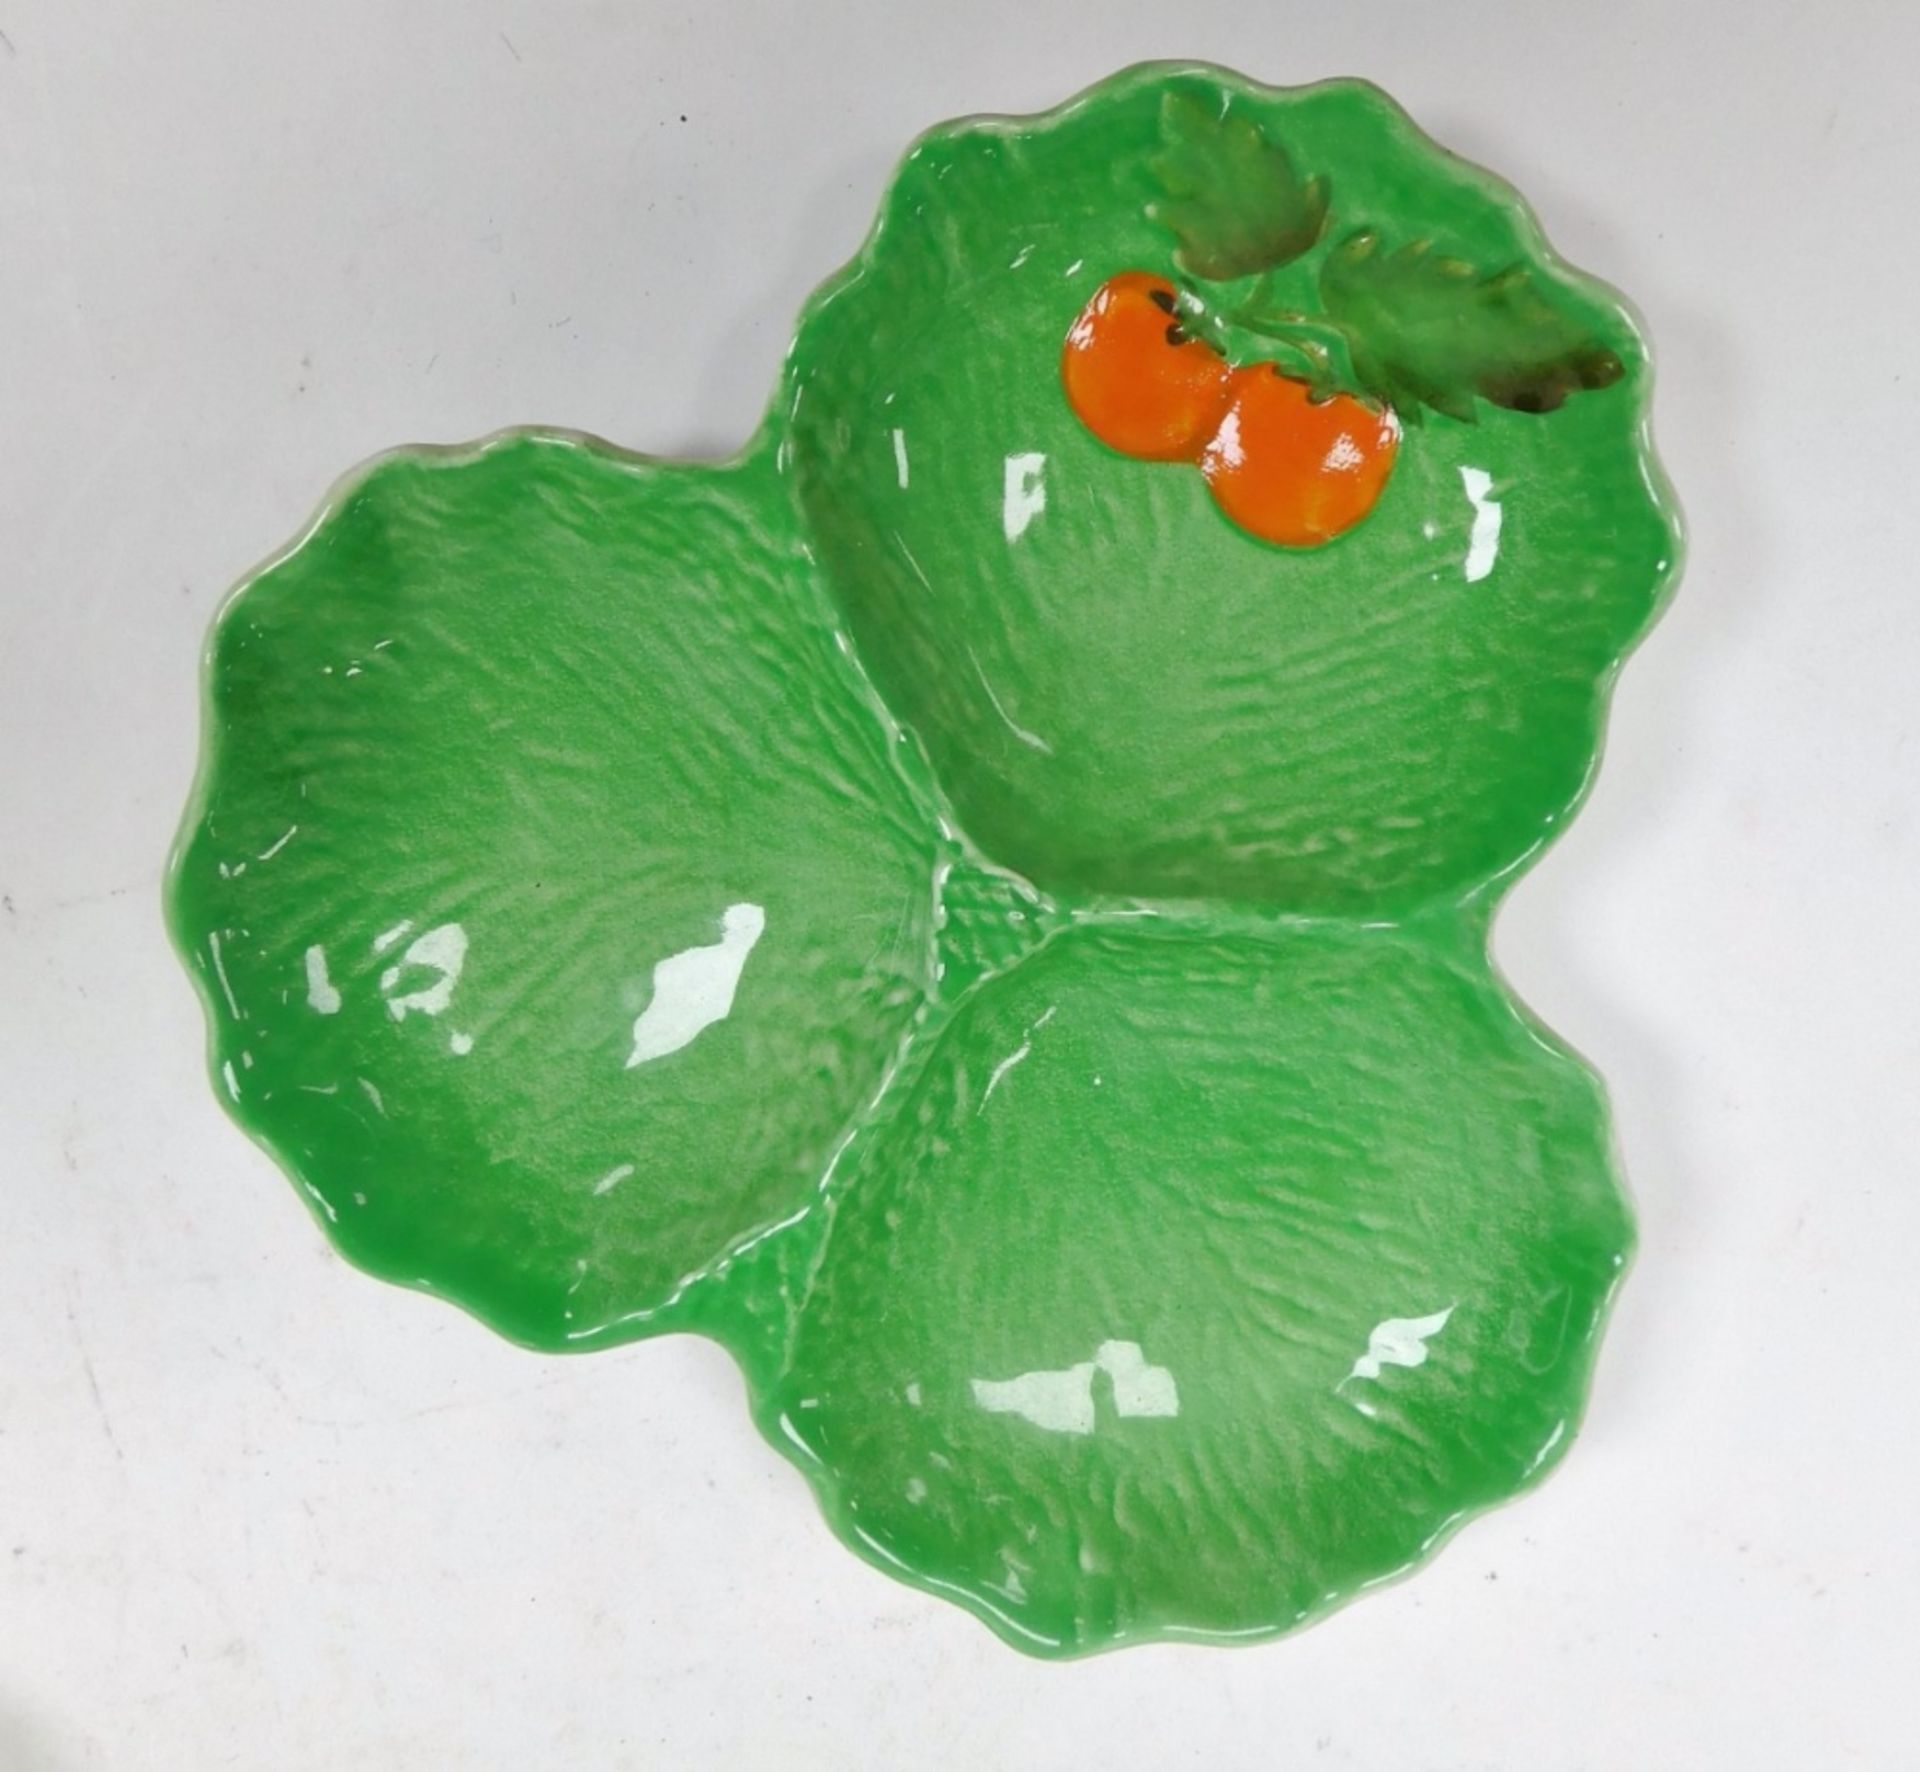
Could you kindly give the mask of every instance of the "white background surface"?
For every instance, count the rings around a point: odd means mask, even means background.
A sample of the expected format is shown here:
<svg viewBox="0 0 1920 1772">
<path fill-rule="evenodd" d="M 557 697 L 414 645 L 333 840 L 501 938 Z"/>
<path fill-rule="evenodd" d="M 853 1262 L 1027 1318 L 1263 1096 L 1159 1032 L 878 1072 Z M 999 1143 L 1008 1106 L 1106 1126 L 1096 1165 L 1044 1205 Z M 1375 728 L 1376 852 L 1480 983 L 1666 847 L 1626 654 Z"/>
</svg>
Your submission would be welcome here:
<svg viewBox="0 0 1920 1772">
<path fill-rule="evenodd" d="M 0 0 L 0 1772 L 678 1767 L 1793 1768 L 1914 1766 L 1913 1659 L 1920 1637 L 1919 1406 L 1911 1353 L 1920 1266 L 1916 680 L 1920 680 L 1920 125 L 1911 105 L 1920 11 L 1907 4 L 1044 4 L 647 5 L 636 0 Z M 1518 986 L 1610 1079 L 1644 1230 L 1581 1446 L 1543 1491 L 1471 1527 L 1423 1574 L 1294 1639 L 1250 1650 L 1154 1649 L 1050 1668 L 1015 1656 L 959 1611 L 891 1584 L 837 1546 L 792 1471 L 753 1434 L 727 1358 L 689 1339 L 563 1362 L 513 1351 L 445 1307 L 380 1286 L 331 1256 L 290 1187 L 221 1116 L 203 1073 L 200 1012 L 159 924 L 159 871 L 193 766 L 202 634 L 226 583 L 300 527 L 334 476 L 377 448 L 548 420 L 663 453 L 724 453 L 756 420 L 801 297 L 858 244 L 891 162 L 919 128 L 958 111 L 1038 108 L 1147 55 L 1210 56 L 1272 81 L 1369 74 L 1448 143 L 1520 182 L 1564 252 L 1635 295 L 1661 353 L 1658 434 L 1693 530 L 1683 594 L 1628 672 L 1597 797 L 1503 918 L 1499 949 Z"/>
</svg>

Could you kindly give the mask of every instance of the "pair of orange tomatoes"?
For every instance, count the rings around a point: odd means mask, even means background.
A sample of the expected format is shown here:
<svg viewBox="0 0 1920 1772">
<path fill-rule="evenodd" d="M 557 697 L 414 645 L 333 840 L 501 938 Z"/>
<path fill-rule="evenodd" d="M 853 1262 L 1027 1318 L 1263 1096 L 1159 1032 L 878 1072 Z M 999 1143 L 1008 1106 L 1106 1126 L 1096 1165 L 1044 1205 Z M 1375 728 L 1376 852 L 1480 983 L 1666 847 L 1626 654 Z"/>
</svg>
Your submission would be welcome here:
<svg viewBox="0 0 1920 1772">
<path fill-rule="evenodd" d="M 1393 413 L 1343 394 L 1316 401 L 1307 385 L 1267 361 L 1234 368 L 1213 347 L 1181 326 L 1172 284 L 1148 272 L 1127 271 L 1104 282 L 1070 328 L 1063 351 L 1062 376 L 1070 406 L 1095 437 L 1126 455 L 1147 460 L 1197 463 L 1219 508 L 1239 527 L 1270 542 L 1291 547 L 1317 546 L 1344 532 L 1371 510 L 1391 469 L 1401 432 Z"/>
</svg>

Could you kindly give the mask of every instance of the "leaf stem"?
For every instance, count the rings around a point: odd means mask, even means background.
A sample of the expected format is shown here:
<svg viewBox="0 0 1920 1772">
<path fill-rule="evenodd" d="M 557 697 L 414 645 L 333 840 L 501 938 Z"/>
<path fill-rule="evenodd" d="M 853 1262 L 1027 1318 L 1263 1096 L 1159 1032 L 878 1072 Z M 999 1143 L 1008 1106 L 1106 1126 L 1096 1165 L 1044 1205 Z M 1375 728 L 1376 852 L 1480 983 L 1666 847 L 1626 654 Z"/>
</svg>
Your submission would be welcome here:
<svg viewBox="0 0 1920 1772">
<path fill-rule="evenodd" d="M 1180 276 L 1178 303 L 1182 324 L 1230 357 L 1233 333 L 1250 334 L 1286 353 L 1292 370 L 1308 383 L 1316 400 L 1357 385 L 1353 374 L 1351 334 L 1335 321 L 1272 305 L 1272 272 L 1267 272 L 1232 307 L 1216 306 L 1190 277 Z"/>
<path fill-rule="evenodd" d="M 1230 325 L 1288 349 L 1312 366 L 1308 378 L 1317 397 L 1323 398 L 1352 382 L 1351 337 L 1337 322 L 1287 309 L 1267 309 L 1259 300 L 1257 292 L 1230 317 Z"/>
</svg>

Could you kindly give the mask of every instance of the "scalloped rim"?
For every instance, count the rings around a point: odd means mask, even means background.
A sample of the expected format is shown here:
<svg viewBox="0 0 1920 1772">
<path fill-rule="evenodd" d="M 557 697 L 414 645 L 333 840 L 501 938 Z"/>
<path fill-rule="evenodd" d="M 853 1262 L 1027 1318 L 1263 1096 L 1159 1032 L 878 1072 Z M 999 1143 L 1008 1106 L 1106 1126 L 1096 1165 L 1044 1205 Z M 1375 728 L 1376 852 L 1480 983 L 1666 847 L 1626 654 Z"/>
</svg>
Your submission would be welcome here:
<svg viewBox="0 0 1920 1772">
<path fill-rule="evenodd" d="M 1579 1434 L 1590 1402 L 1595 1363 L 1638 1241 L 1631 1197 L 1619 1158 L 1616 1121 L 1603 1075 L 1529 1009 L 1493 956 L 1491 927 L 1505 898 L 1584 806 L 1603 763 L 1611 699 L 1621 671 L 1668 606 L 1683 572 L 1688 543 L 1680 506 L 1654 443 L 1651 407 L 1657 367 L 1641 310 L 1618 286 L 1569 263 L 1553 246 L 1530 203 L 1509 179 L 1437 142 L 1384 88 L 1359 77 L 1338 77 L 1289 86 L 1260 83 L 1218 64 L 1195 60 L 1150 60 L 1131 64 L 1049 108 L 1027 113 L 981 112 L 955 116 L 921 131 L 893 163 L 867 234 L 853 255 L 816 287 L 800 307 L 767 404 L 752 432 L 732 453 L 716 460 L 690 460 L 635 451 L 578 428 L 533 424 L 503 427 L 468 442 L 404 444 L 369 456 L 337 477 L 294 537 L 265 555 L 235 581 L 212 616 L 201 658 L 199 739 L 195 771 L 162 877 L 163 923 L 203 1008 L 209 1085 L 224 1113 L 286 1174 L 333 1250 L 360 1273 L 452 1304 L 500 1338 L 540 1354 L 602 1352 L 614 1339 L 553 1348 L 517 1333 L 487 1299 L 464 1297 L 344 1245 L 291 1158 L 266 1131 L 247 1122 L 217 1084 L 222 1052 L 218 1009 L 175 899 L 180 864 L 206 817 L 222 742 L 213 675 L 219 637 L 250 585 L 304 548 L 374 474 L 397 460 L 458 467 L 512 443 L 544 443 L 587 451 L 636 468 L 738 471 L 786 442 L 792 376 L 800 344 L 813 317 L 865 277 L 885 243 L 901 172 L 929 144 L 967 133 L 1035 134 L 1059 127 L 1086 109 L 1145 85 L 1183 77 L 1204 79 L 1255 101 L 1345 90 L 1362 94 L 1390 116 L 1413 148 L 1453 168 L 1509 214 L 1527 253 L 1554 273 L 1595 293 L 1616 310 L 1636 337 L 1645 367 L 1635 429 L 1636 453 L 1650 501 L 1670 540 L 1665 563 L 1641 626 L 1596 677 L 1588 733 L 1588 765 L 1576 787 L 1524 851 L 1456 901 L 1437 900 L 1401 919 L 1403 927 L 1433 913 L 1459 917 L 1499 993 L 1542 1048 L 1578 1063 L 1598 1092 L 1614 1186 L 1626 1211 L 1626 1240 L 1612 1283 L 1597 1310 L 1560 1432 L 1518 1484 L 1494 1500 L 1458 1508 L 1402 1565 L 1335 1590 L 1290 1619 L 1235 1632 L 1163 1623 L 1084 1644 L 1058 1642 L 1033 1632 L 981 1594 L 902 1562 L 865 1534 L 850 1510 L 837 1474 L 787 1433 L 738 1345 L 708 1327 L 672 1320 L 661 1305 L 618 1341 L 636 1341 L 674 1333 L 701 1333 L 725 1348 L 740 1372 L 752 1419 L 764 1439 L 803 1475 L 831 1531 L 855 1555 L 895 1580 L 961 1607 L 1013 1648 L 1046 1660 L 1074 1660 L 1151 1642 L 1242 1646 L 1286 1635 L 1328 1617 L 1365 1593 L 1416 1575 L 1469 1522 L 1534 1490 L 1554 1472 Z M 739 1239 L 689 1280 L 711 1277 L 768 1233 L 763 1227 Z"/>
<path fill-rule="evenodd" d="M 1685 567 L 1686 535 L 1677 498 L 1654 445 L 1651 408 L 1657 368 L 1644 316 L 1619 287 L 1572 264 L 1553 246 L 1531 204 L 1509 179 L 1437 142 L 1384 88 L 1359 77 L 1338 77 L 1292 86 L 1264 85 L 1216 63 L 1159 59 L 1132 64 L 1049 108 L 1031 113 L 974 113 L 950 119 L 920 132 L 894 164 L 868 234 L 852 257 L 803 303 L 772 399 L 741 457 L 784 436 L 790 378 L 801 336 L 814 315 L 862 280 L 883 247 L 891 218 L 891 198 L 905 166 L 929 143 L 974 130 L 1023 135 L 1057 127 L 1084 109 L 1142 85 L 1182 77 L 1201 77 L 1255 100 L 1342 89 L 1363 93 L 1392 117 L 1412 146 L 1457 170 L 1509 213 L 1527 252 L 1555 273 L 1591 290 L 1614 307 L 1636 337 L 1645 367 L 1635 430 L 1637 459 L 1651 502 L 1670 540 L 1665 567 L 1637 632 L 1595 679 L 1588 731 L 1588 767 L 1563 805 L 1548 817 L 1534 843 L 1452 905 L 1466 922 L 1480 926 L 1475 948 L 1517 1018 L 1543 1047 L 1577 1062 L 1597 1090 L 1607 1139 L 1609 1169 L 1627 1215 L 1627 1242 L 1584 1349 L 1585 1361 L 1559 1436 L 1522 1481 L 1496 1500 L 1458 1509 L 1399 1567 L 1336 1591 L 1291 1619 L 1246 1631 L 1222 1632 L 1173 1624 L 1117 1634 L 1095 1645 L 1064 1644 L 1037 1636 L 982 1595 L 906 1565 L 868 1537 L 849 1511 L 837 1474 L 787 1434 L 755 1395 L 753 1417 L 767 1441 L 802 1472 L 836 1537 L 864 1561 L 896 1580 L 964 1608 L 1010 1646 L 1045 1660 L 1076 1660 L 1150 1642 L 1240 1646 L 1271 1640 L 1321 1621 L 1370 1591 L 1416 1575 L 1468 1523 L 1529 1493 L 1550 1477 L 1580 1434 L 1591 1398 L 1593 1374 L 1621 1286 L 1632 1269 L 1637 1243 L 1635 1215 L 1619 1154 L 1617 1125 L 1604 1075 L 1530 1009 L 1493 957 L 1492 925 L 1508 893 L 1539 862 L 1586 802 L 1601 767 L 1613 690 L 1626 663 L 1666 610 Z"/>
</svg>

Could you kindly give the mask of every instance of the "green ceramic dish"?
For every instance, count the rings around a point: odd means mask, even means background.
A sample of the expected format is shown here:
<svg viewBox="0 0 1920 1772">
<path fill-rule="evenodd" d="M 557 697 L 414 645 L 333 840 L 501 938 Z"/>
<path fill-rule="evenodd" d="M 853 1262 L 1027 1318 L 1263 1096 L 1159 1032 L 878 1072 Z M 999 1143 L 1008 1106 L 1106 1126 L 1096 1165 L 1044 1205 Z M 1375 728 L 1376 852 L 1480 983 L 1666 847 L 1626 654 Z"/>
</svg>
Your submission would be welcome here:
<svg viewBox="0 0 1920 1772">
<path fill-rule="evenodd" d="M 464 449 L 405 449 L 359 470 L 222 611 L 207 667 L 204 757 L 167 888 L 170 925 L 205 998 L 220 1096 L 294 1179 L 338 1248 L 370 1273 L 441 1294 L 537 1349 L 589 1349 L 674 1330 L 709 1333 L 739 1358 L 765 1434 L 803 1469 L 848 1545 L 1038 1653 L 1278 1633 L 1415 1563 L 1466 1516 L 1527 1486 L 1564 1453 L 1632 1236 L 1596 1079 L 1501 986 L 1486 953 L 1496 900 L 1578 804 L 1594 765 L 1609 684 L 1673 577 L 1676 517 L 1648 444 L 1646 348 L 1617 296 L 1557 261 L 1513 190 L 1438 149 L 1378 90 L 1353 82 L 1270 90 L 1210 67 L 1134 68 L 1045 115 L 942 126 L 908 153 L 866 247 L 808 305 L 766 421 L 738 458 L 717 467 L 653 462 L 572 433 L 512 432 Z M 1139 421 L 1173 459 L 1131 459 L 1100 439 Z"/>
</svg>

